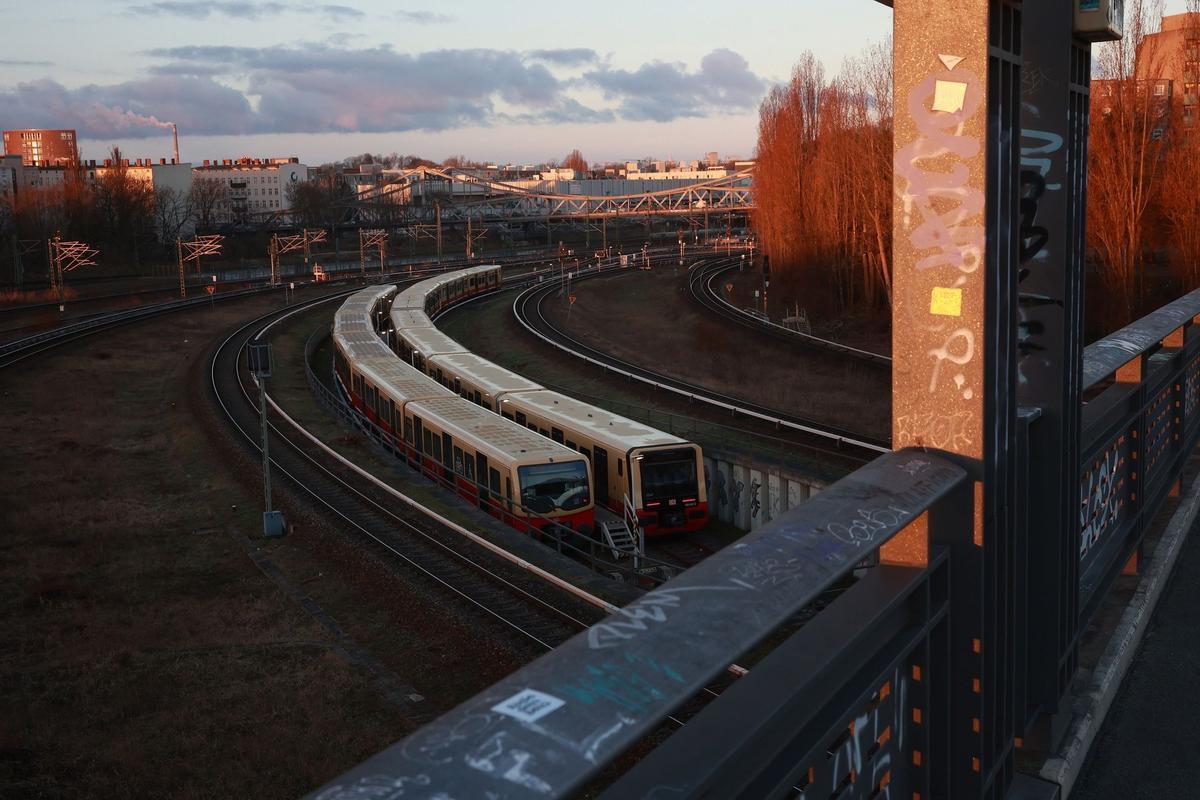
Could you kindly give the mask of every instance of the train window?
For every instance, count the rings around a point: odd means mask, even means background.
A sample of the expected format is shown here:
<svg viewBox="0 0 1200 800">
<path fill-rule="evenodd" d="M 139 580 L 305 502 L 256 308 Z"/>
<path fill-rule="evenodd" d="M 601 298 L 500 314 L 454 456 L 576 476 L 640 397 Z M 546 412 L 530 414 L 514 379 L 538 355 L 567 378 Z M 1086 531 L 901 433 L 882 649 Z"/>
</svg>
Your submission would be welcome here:
<svg viewBox="0 0 1200 800">
<path fill-rule="evenodd" d="M 564 443 L 564 435 L 563 430 L 553 427 L 551 429 L 551 436 L 552 440 L 560 444 Z"/>
<path fill-rule="evenodd" d="M 479 391 L 475 391 L 473 397 L 474 402 L 479 405 L 483 405 L 482 395 Z"/>
<path fill-rule="evenodd" d="M 568 439 L 565 443 L 567 447 L 577 451 L 578 448 L 576 444 L 576 443 L 569 440 Z"/>
<path fill-rule="evenodd" d="M 436 434 L 432 436 L 432 450 L 431 454 L 434 461 L 437 462 L 442 462 L 442 453 L 441 440 Z"/>
<path fill-rule="evenodd" d="M 427 429 L 423 431 L 423 452 L 427 454 L 432 454 L 432 442 L 430 433 Z"/>
<path fill-rule="evenodd" d="M 456 393 L 461 393 L 462 389 L 461 384 L 461 380 L 456 376 L 453 380 L 453 391 Z"/>
<path fill-rule="evenodd" d="M 404 438 L 408 443 L 413 443 L 413 426 L 411 418 L 405 418 L 404 423 Z"/>
<path fill-rule="evenodd" d="M 539 430 L 536 424 L 531 423 L 526 426 L 530 429 L 530 430 L 535 432 L 535 434 Z"/>
<path fill-rule="evenodd" d="M 498 470 L 494 469 L 489 469 L 489 482 L 491 491 L 497 494 L 500 492 L 500 476 Z"/>
<path fill-rule="evenodd" d="M 592 459 L 592 452 L 588 448 L 584 447 L 580 447 L 579 452 L 586 457 L 590 463 Z"/>
<path fill-rule="evenodd" d="M 525 425 L 527 424 L 527 418 L 525 414 L 521 412 L 516 412 L 515 416 L 515 420 L 518 424 Z"/>
<path fill-rule="evenodd" d="M 505 495 L 507 500 L 507 504 L 510 511 L 512 510 L 512 484 L 511 477 L 506 475 L 505 480 Z"/>
<path fill-rule="evenodd" d="M 452 439 L 451 435 L 447 433 L 442 433 L 442 445 L 443 463 L 448 467 L 452 466 Z"/>
<path fill-rule="evenodd" d="M 545 429 L 540 429 L 539 427 L 538 431 L 542 436 L 547 437 L 551 434 Z"/>
<path fill-rule="evenodd" d="M 623 459 L 617 459 L 617 475 L 622 477 L 623 473 Z"/>
<path fill-rule="evenodd" d="M 475 479 L 475 466 L 473 457 L 470 453 L 466 453 L 464 460 L 464 474 L 468 481 L 474 483 Z"/>
<path fill-rule="evenodd" d="M 501 411 L 501 415 L 502 417 L 509 420 L 513 420 L 514 419 L 512 415 L 506 412 Z"/>
<path fill-rule="evenodd" d="M 464 466 L 463 451 L 458 447 L 453 447 L 454 467 L 454 471 L 458 474 L 464 474 Z"/>
</svg>

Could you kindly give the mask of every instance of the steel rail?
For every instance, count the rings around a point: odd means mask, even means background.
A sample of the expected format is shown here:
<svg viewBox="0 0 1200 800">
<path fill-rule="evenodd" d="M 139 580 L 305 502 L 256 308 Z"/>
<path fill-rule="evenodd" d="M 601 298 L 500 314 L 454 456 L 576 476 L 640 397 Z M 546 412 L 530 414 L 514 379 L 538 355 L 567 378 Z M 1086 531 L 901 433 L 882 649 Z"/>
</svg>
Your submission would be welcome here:
<svg viewBox="0 0 1200 800">
<path fill-rule="evenodd" d="M 803 433 L 834 441 L 839 445 L 848 445 L 877 453 L 891 452 L 883 442 L 868 439 L 838 428 L 795 417 L 780 416 L 772 410 L 684 381 L 672 378 L 600 351 L 566 334 L 552 324 L 541 311 L 541 303 L 560 284 L 556 278 L 523 291 L 514 299 L 513 312 L 519 322 L 536 337 L 562 351 L 614 373 L 669 392 L 725 410 Z M 573 281 L 608 273 L 612 271 L 593 269 L 576 271 Z M 533 314 L 528 310 L 532 304 Z"/>
<path fill-rule="evenodd" d="M 456 561 L 479 574 L 481 579 L 496 583 L 505 588 L 492 590 L 523 595 L 522 602 L 537 602 L 545 611 L 573 628 L 586 627 L 586 623 L 517 587 L 485 566 L 441 542 L 419 527 L 368 496 L 321 464 L 272 423 L 270 428 L 288 447 L 287 452 L 300 458 L 302 467 L 314 470 L 318 478 L 329 482 L 356 501 L 364 504 L 367 510 L 441 548 Z M 316 502 L 389 553 L 490 617 L 544 648 L 553 649 L 544 632 L 534 632 L 496 610 L 489 601 L 480 599 L 436 572 L 436 568 L 422 563 L 413 554 L 404 552 L 400 546 L 356 519 L 305 478 L 273 456 L 271 460 L 273 468 Z M 353 293 L 349 291 L 335 296 L 317 299 L 285 312 L 274 312 L 246 323 L 227 337 L 216 350 L 210 363 L 210 380 L 215 399 L 230 423 L 254 451 L 261 453 L 256 426 L 244 425 L 236 415 L 220 385 L 222 379 L 218 373 L 222 361 L 232 358 L 235 382 L 248 412 L 256 404 L 245 384 L 238 366 L 244 345 L 259 332 L 250 330 L 282 314 L 297 313 Z M 229 350 L 236 341 L 236 347 L 230 357 Z M 432 518 L 431 510 L 425 509 L 423 513 Z"/>
<path fill-rule="evenodd" d="M 888 356 L 790 329 L 776 323 L 758 318 L 736 307 L 721 295 L 713 286 L 717 277 L 738 268 L 740 263 L 724 264 L 718 263 L 695 267 L 689 276 L 689 291 L 697 301 L 719 315 L 746 327 L 767 333 L 779 339 L 803 344 L 860 359 L 874 364 L 890 366 L 892 359 Z"/>
</svg>

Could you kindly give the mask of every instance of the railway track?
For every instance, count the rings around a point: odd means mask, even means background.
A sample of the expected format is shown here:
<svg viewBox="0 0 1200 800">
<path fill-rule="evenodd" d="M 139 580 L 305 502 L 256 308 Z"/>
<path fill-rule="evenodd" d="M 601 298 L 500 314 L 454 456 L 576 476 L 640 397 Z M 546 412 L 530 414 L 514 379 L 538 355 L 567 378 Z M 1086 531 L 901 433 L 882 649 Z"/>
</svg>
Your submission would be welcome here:
<svg viewBox="0 0 1200 800">
<path fill-rule="evenodd" d="M 876 454 L 890 451 L 889 443 L 795 415 L 784 415 L 775 410 L 706 388 L 700 385 L 670 377 L 596 349 L 556 327 L 546 316 L 542 308 L 544 301 L 559 289 L 559 281 L 555 279 L 542 282 L 523 291 L 513 300 L 513 312 L 520 323 L 535 336 L 562 351 L 601 367 L 607 371 L 622 375 L 659 389 L 736 414 L 766 422 L 804 437 L 811 443 L 835 443 L 842 454 L 856 451 L 866 458 L 873 458 Z M 575 273 L 574 281 L 613 273 L 613 270 L 598 270 L 594 268 Z"/>
<path fill-rule="evenodd" d="M 323 453 L 314 453 L 310 443 L 284 425 L 270 424 L 272 470 L 315 505 L 332 516 L 374 553 L 422 576 L 436 588 L 459 599 L 475 614 L 541 649 L 551 649 L 604 615 L 600 609 L 565 609 L 562 595 L 547 600 L 545 585 L 530 588 L 531 579 L 501 564 L 488 563 L 490 557 L 432 520 L 436 512 L 421 513 L 415 500 L 406 511 L 389 502 L 372 486 L 363 486 Z M 349 292 L 308 302 L 290 310 L 272 313 L 251 321 L 228 336 L 217 349 L 210 364 L 210 382 L 215 401 L 230 425 L 251 450 L 260 453 L 257 390 L 241 367 L 241 354 L 247 343 L 259 337 L 266 328 L 288 316 L 345 297 Z"/>
<path fill-rule="evenodd" d="M 843 356 L 889 368 L 893 360 L 888 356 L 803 333 L 754 316 L 737 308 L 727 301 L 713 285 L 721 276 L 741 267 L 741 262 L 716 261 L 700 263 L 689 272 L 689 292 L 700 304 L 719 316 L 742 326 L 793 344 L 797 343 Z"/>
</svg>

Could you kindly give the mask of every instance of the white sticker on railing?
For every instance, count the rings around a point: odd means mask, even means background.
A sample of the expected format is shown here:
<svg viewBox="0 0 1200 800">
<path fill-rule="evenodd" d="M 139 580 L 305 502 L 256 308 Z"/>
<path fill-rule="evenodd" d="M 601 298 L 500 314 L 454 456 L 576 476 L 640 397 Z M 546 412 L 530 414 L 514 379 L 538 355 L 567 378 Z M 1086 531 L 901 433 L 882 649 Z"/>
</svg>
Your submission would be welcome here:
<svg viewBox="0 0 1200 800">
<path fill-rule="evenodd" d="M 525 689 L 502 702 L 492 707 L 493 711 L 510 716 L 523 722 L 534 722 L 565 705 L 566 701 L 533 689 Z"/>
</svg>

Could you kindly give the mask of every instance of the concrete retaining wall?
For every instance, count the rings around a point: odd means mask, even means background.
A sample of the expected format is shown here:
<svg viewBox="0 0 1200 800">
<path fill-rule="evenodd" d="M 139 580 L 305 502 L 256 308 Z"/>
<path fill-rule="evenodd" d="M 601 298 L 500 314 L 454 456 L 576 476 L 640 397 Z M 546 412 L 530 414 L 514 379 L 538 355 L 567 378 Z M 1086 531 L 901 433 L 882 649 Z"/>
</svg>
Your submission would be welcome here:
<svg viewBox="0 0 1200 800">
<path fill-rule="evenodd" d="M 755 462 L 742 457 L 706 452 L 704 459 L 706 483 L 710 514 L 742 530 L 752 531 L 806 501 L 822 489 L 824 484 L 812 478 L 788 471 L 778 466 Z"/>
</svg>

